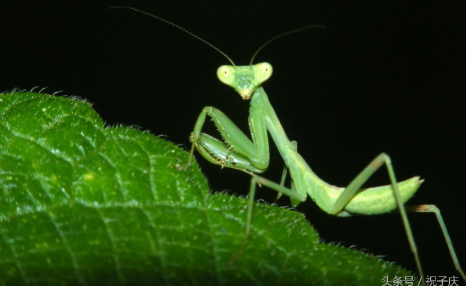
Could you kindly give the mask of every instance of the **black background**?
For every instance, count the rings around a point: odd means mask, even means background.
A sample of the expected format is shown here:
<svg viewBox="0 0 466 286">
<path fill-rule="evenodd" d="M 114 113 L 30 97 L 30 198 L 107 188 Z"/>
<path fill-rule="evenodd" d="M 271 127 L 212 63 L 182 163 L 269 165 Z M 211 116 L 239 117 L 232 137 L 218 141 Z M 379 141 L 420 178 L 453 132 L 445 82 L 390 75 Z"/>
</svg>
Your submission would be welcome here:
<svg viewBox="0 0 466 286">
<path fill-rule="evenodd" d="M 248 103 L 216 79 L 216 69 L 228 61 L 211 48 L 169 25 L 129 10 L 110 10 L 108 6 L 129 5 L 168 19 L 209 41 L 230 56 L 238 66 L 247 64 L 255 50 L 266 41 L 280 33 L 311 24 L 323 24 L 327 29 L 315 29 L 283 38 L 266 47 L 258 56 L 256 62 L 269 61 L 274 67 L 274 75 L 264 86 L 290 139 L 298 141 L 299 151 L 318 175 L 332 184 L 344 186 L 381 151 L 387 152 L 392 158 L 397 176 L 400 180 L 419 175 L 427 179 L 409 204 L 435 203 L 442 211 L 460 260 L 466 266 L 465 197 L 465 130 L 464 67 L 461 62 L 464 52 L 461 9 L 445 1 L 358 1 L 280 1 L 233 1 L 121 1 L 82 1 L 53 3 L 16 1 L 12 6 L 1 8 L 0 90 L 9 90 L 17 86 L 27 89 L 46 86 L 49 93 L 61 90 L 63 95 L 76 95 L 89 100 L 108 125 L 135 125 L 189 149 L 188 137 L 203 106 L 210 105 L 219 108 L 243 129 L 247 130 Z M 309 200 L 298 207 L 326 242 L 337 242 L 379 255 L 415 271 L 415 266 L 398 214 L 369 217 L 336 218 L 324 213 Z M 411 214 L 410 218 L 426 274 L 457 277 L 434 214 Z M 247 195 L 250 177 L 243 173 L 214 166 L 197 156 L 213 190 L 228 190 L 239 195 Z M 284 164 L 271 141 L 272 155 L 270 169 L 264 176 L 278 182 Z M 388 184 L 387 174 L 383 169 L 369 184 Z M 259 196 L 271 202 L 276 193 L 264 188 L 259 191 Z M 286 206 L 290 203 L 285 197 L 279 203 Z M 215 128 L 206 129 L 215 135 Z"/>
</svg>

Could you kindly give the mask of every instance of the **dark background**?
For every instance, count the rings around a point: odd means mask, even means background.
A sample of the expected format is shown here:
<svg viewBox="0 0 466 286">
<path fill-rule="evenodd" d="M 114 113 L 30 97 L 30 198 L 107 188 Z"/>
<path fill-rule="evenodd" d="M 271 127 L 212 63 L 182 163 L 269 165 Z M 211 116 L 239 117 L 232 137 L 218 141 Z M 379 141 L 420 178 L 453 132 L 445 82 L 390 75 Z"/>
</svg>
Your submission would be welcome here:
<svg viewBox="0 0 466 286">
<path fill-rule="evenodd" d="M 255 62 L 268 61 L 274 66 L 274 75 L 264 86 L 289 138 L 299 142 L 299 151 L 318 175 L 332 184 L 345 186 L 381 151 L 387 152 L 392 158 L 397 176 L 400 180 L 419 175 L 427 179 L 409 204 L 435 203 L 442 211 L 460 260 L 466 266 L 465 197 L 465 132 L 464 66 L 460 61 L 464 56 L 464 30 L 460 30 L 464 16 L 459 7 L 439 1 L 363 1 L 288 1 L 277 4 L 271 1 L 172 1 L 120 1 L 81 1 L 54 3 L 16 1 L 14 5 L 1 7 L 0 90 L 9 90 L 17 86 L 28 90 L 35 86 L 46 87 L 49 93 L 61 90 L 63 95 L 76 95 L 89 100 L 108 125 L 135 125 L 189 149 L 189 135 L 202 108 L 207 105 L 218 107 L 243 129 L 247 130 L 248 103 L 216 79 L 216 69 L 228 61 L 211 48 L 169 25 L 129 10 L 110 10 L 109 6 L 126 5 L 138 8 L 170 20 L 200 36 L 225 52 L 239 65 L 247 64 L 255 50 L 267 40 L 281 33 L 311 24 L 323 24 L 327 29 L 315 29 L 283 38 L 266 47 Z M 309 199 L 298 208 L 319 232 L 323 240 L 364 249 L 416 271 L 399 215 L 348 218 L 335 218 L 323 212 Z M 457 276 L 434 214 L 414 214 L 410 216 L 426 275 Z M 214 166 L 196 155 L 214 191 L 226 190 L 239 195 L 247 195 L 250 177 L 243 173 Z M 271 168 L 264 175 L 277 182 L 284 166 L 272 142 Z M 368 185 L 388 184 L 387 172 L 383 170 Z M 271 202 L 276 193 L 265 188 L 259 191 L 259 196 Z M 289 200 L 285 197 L 279 205 L 289 206 Z M 207 129 L 215 135 L 215 128 Z"/>
</svg>

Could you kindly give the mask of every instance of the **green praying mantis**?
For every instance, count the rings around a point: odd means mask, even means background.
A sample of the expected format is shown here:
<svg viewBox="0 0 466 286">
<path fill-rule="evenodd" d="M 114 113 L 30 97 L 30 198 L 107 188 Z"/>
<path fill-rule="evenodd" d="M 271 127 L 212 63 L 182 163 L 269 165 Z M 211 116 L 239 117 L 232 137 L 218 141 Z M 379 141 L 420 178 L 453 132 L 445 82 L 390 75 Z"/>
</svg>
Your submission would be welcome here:
<svg viewBox="0 0 466 286">
<path fill-rule="evenodd" d="M 213 164 L 242 171 L 252 176 L 250 187 L 245 233 L 243 242 L 239 250 L 229 263 L 234 263 L 244 251 L 251 232 L 255 191 L 257 185 L 262 185 L 290 197 L 293 208 L 309 197 L 326 213 L 341 217 L 356 215 L 372 215 L 388 213 L 396 210 L 400 212 L 410 247 L 415 259 L 419 276 L 424 277 L 416 245 L 406 212 L 430 212 L 435 214 L 450 252 L 455 267 L 466 282 L 466 276 L 461 267 L 440 211 L 435 205 L 422 205 L 405 207 L 404 203 L 414 195 L 423 181 L 418 176 L 401 182 L 397 181 L 390 157 L 384 153 L 380 153 L 345 189 L 328 184 L 316 175 L 297 151 L 297 143 L 289 140 L 262 86 L 272 75 L 273 69 L 269 63 L 252 64 L 257 53 L 269 43 L 283 36 L 316 26 L 310 26 L 288 32 L 275 37 L 268 41 L 256 51 L 249 66 L 236 66 L 230 58 L 216 47 L 178 25 L 159 17 L 132 7 L 117 6 L 112 8 L 129 9 L 156 18 L 181 30 L 210 46 L 227 58 L 232 64 L 222 66 L 216 71 L 220 81 L 234 89 L 243 99 L 251 102 L 248 121 L 252 140 L 244 133 L 220 110 L 210 106 L 204 107 L 196 122 L 194 129 L 190 137 L 192 144 L 188 166 L 192 163 L 195 149 L 206 159 Z M 280 184 L 273 182 L 258 175 L 267 170 L 269 163 L 269 144 L 267 131 L 277 147 L 285 163 L 285 167 Z M 361 189 L 364 183 L 384 164 L 387 169 L 391 185 Z M 201 131 L 207 117 L 211 118 L 223 138 L 221 141 Z M 285 179 L 289 171 L 292 181 L 290 189 L 284 186 Z"/>
</svg>

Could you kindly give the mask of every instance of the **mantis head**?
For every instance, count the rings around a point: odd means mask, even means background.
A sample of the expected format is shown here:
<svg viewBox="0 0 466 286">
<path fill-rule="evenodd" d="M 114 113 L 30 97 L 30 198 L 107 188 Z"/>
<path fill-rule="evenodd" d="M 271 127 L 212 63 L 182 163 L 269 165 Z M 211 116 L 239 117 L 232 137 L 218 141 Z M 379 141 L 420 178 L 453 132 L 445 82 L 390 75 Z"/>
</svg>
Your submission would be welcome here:
<svg viewBox="0 0 466 286">
<path fill-rule="evenodd" d="M 262 83 L 269 79 L 272 74 L 273 70 L 272 66 L 268 63 L 265 62 L 254 65 L 244 66 L 236 66 L 224 65 L 218 68 L 217 75 L 220 81 L 234 89 L 239 93 L 243 100 L 249 100 L 254 92 L 260 87 Z"/>
</svg>

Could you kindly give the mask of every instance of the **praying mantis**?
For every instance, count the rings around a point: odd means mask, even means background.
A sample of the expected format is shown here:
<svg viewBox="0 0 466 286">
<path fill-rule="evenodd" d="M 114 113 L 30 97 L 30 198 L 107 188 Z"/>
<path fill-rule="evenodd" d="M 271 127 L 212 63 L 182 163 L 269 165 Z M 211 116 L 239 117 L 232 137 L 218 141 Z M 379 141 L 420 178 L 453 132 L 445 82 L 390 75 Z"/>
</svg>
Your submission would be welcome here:
<svg viewBox="0 0 466 286">
<path fill-rule="evenodd" d="M 396 210 L 400 212 L 408 240 L 415 259 L 419 277 L 424 277 L 423 271 L 407 215 L 407 211 L 412 212 L 431 212 L 435 214 L 449 249 L 455 267 L 466 282 L 466 276 L 461 267 L 443 219 L 438 208 L 433 205 L 422 205 L 405 207 L 404 203 L 415 194 L 423 181 L 418 176 L 401 182 L 397 181 L 390 157 L 383 152 L 372 160 L 366 168 L 344 188 L 333 186 L 320 179 L 312 170 L 298 152 L 297 143 L 289 140 L 262 86 L 272 76 L 273 68 L 269 63 L 252 64 L 256 54 L 271 41 L 298 30 L 279 35 L 264 44 L 253 56 L 250 65 L 237 67 L 228 56 L 209 43 L 188 31 L 162 18 L 131 7 L 116 6 L 111 8 L 121 8 L 133 10 L 153 17 L 178 28 L 212 47 L 228 59 L 232 64 L 219 67 L 217 74 L 219 80 L 234 89 L 243 100 L 250 100 L 249 126 L 252 140 L 244 133 L 224 114 L 220 110 L 209 106 L 204 108 L 198 118 L 190 138 L 192 145 L 188 167 L 192 162 L 195 149 L 210 162 L 214 164 L 248 173 L 252 177 L 250 187 L 244 240 L 231 263 L 239 259 L 247 244 L 253 220 L 253 209 L 256 186 L 262 185 L 289 196 L 293 207 L 305 201 L 308 196 L 324 211 L 329 214 L 342 217 L 357 215 L 371 215 L 387 213 Z M 267 170 L 269 163 L 269 142 L 268 132 L 284 160 L 286 166 L 280 183 L 273 182 L 258 175 Z M 364 183 L 382 166 L 386 167 L 391 185 L 361 189 Z M 202 132 L 206 117 L 210 117 L 224 139 L 220 140 Z M 288 171 L 292 180 L 291 188 L 283 186 Z"/>
</svg>

